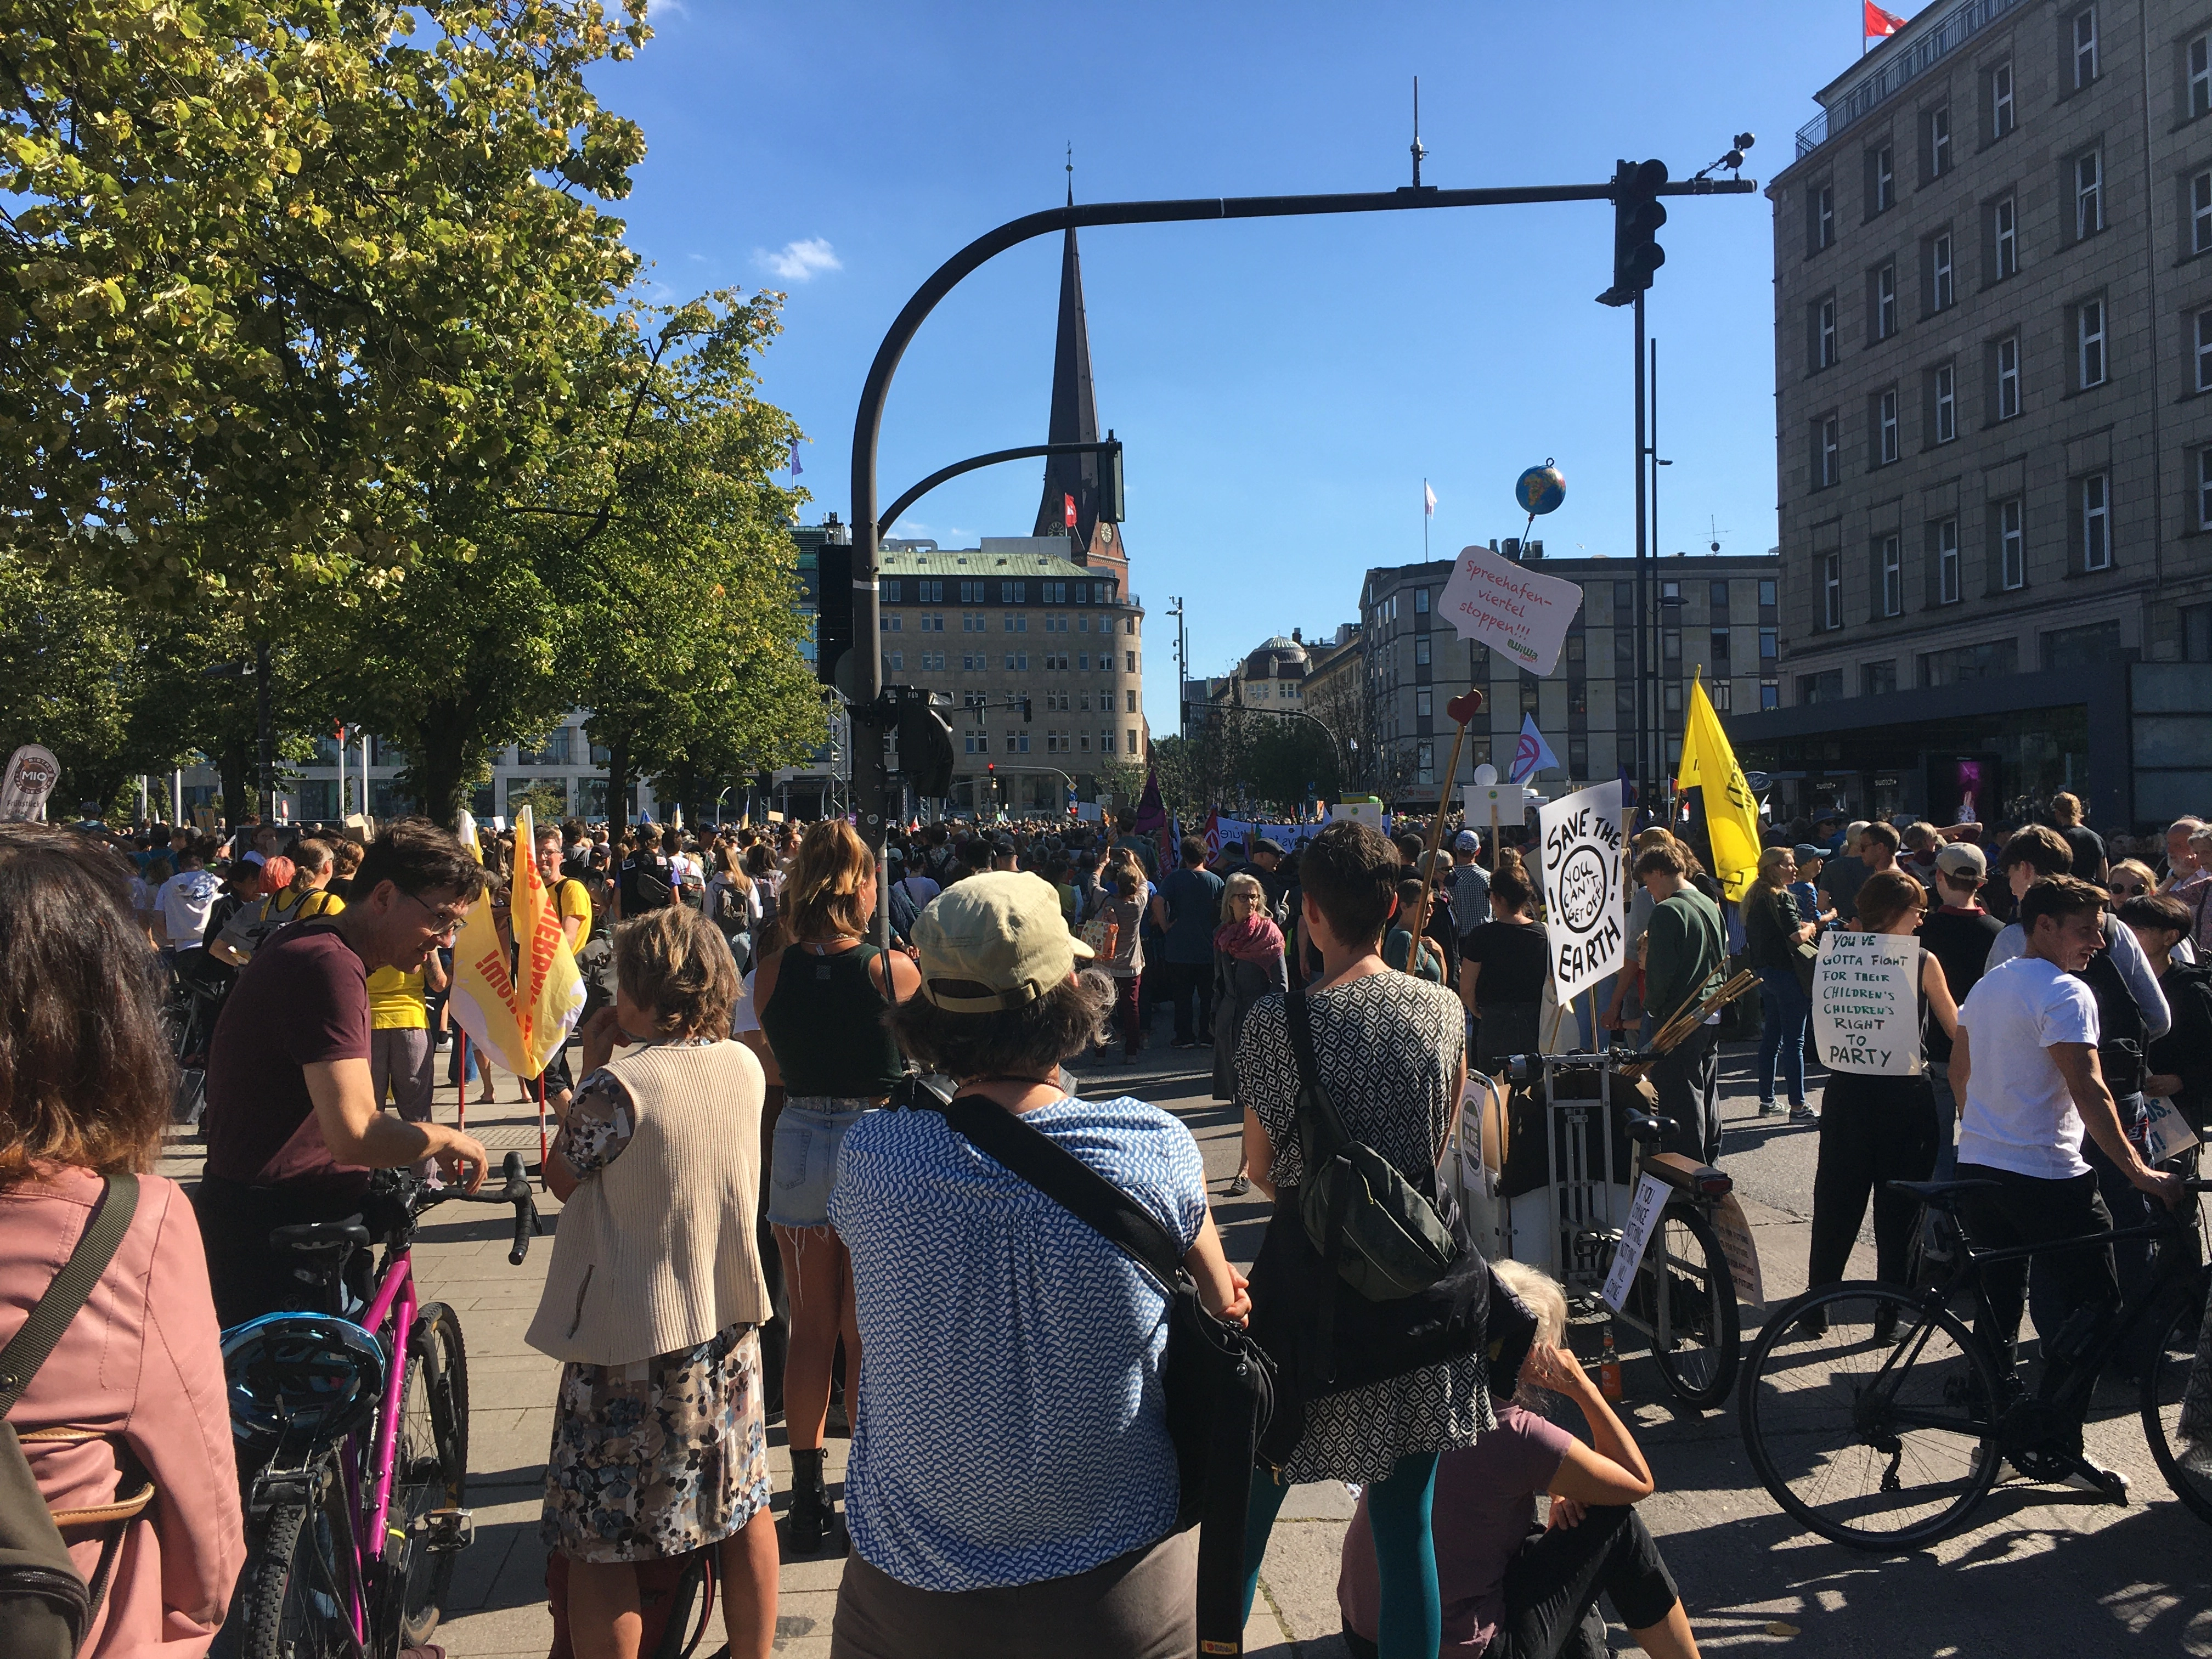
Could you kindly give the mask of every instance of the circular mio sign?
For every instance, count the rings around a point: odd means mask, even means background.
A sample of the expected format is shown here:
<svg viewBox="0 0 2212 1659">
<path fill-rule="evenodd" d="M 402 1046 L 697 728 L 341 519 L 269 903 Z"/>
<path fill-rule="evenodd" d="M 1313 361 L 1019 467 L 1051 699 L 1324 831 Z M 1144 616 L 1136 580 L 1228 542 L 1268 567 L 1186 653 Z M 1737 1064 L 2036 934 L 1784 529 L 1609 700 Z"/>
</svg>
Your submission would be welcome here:
<svg viewBox="0 0 2212 1659">
<path fill-rule="evenodd" d="M 1553 896 L 1564 923 L 1578 936 L 1592 933 L 1607 913 L 1610 886 L 1607 861 L 1594 846 L 1583 845 L 1573 849 L 1553 878 Z"/>
</svg>

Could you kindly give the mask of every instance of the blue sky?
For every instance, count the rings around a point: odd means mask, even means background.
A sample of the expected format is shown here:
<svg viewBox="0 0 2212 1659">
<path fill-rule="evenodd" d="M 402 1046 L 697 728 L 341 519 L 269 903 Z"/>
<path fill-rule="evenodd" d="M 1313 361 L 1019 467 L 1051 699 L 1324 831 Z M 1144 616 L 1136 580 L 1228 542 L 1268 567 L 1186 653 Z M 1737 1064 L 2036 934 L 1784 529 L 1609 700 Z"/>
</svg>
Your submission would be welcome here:
<svg viewBox="0 0 2212 1659">
<path fill-rule="evenodd" d="M 642 124 L 650 149 L 623 210 L 657 281 L 678 295 L 724 285 L 787 289 L 786 331 L 765 359 L 765 393 L 803 422 L 809 523 L 847 507 L 850 426 L 866 366 L 898 307 L 943 258 L 994 224 L 1061 200 L 1070 141 L 1083 200 L 1390 189 L 1407 181 L 1411 78 L 1420 75 L 1425 182 L 1449 186 L 1601 180 L 1620 156 L 1662 158 L 1680 178 L 1721 155 L 1736 130 L 1759 135 L 1746 171 L 1765 181 L 1788 162 L 1815 91 L 1856 58 L 1859 0 L 1764 0 L 1763 3 L 1223 4 L 883 3 L 663 0 L 644 52 L 595 76 L 603 100 Z M 1629 315 L 1591 301 L 1610 279 L 1611 211 L 1600 204 L 1086 231 L 1082 250 L 1100 419 L 1126 442 L 1133 586 L 1148 607 L 1147 706 L 1158 733 L 1175 722 L 1170 596 L 1187 599 L 1193 672 L 1218 672 L 1269 634 L 1352 620 L 1364 570 L 1422 557 L 1421 480 L 1436 489 L 1432 556 L 1521 531 L 1510 489 L 1522 468 L 1554 457 L 1568 478 L 1567 504 L 1540 526 L 1553 554 L 1632 551 Z M 1662 552 L 1703 550 L 1715 522 L 1725 551 L 1762 551 L 1774 544 L 1771 208 L 1757 196 L 1672 202 L 1650 320 L 1662 356 Z M 888 404 L 879 471 L 883 499 L 953 459 L 1044 439 L 1060 251 L 1056 236 L 1001 255 L 940 306 L 906 356 Z M 1017 462 L 941 487 L 893 532 L 957 544 L 1031 528 L 1041 466 Z"/>
</svg>

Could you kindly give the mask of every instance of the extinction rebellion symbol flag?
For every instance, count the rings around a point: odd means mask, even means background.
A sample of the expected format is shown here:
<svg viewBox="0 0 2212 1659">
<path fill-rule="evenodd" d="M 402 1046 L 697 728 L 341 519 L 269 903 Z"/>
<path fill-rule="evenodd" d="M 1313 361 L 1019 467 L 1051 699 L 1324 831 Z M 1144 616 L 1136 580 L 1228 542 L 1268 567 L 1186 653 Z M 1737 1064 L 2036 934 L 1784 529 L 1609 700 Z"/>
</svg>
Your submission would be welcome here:
<svg viewBox="0 0 2212 1659">
<path fill-rule="evenodd" d="M 1626 897 L 1622 853 L 1622 790 L 1618 779 L 1575 793 L 1539 809 L 1547 935 L 1557 998 L 1561 1005 L 1621 967 L 1625 956 Z"/>
</svg>

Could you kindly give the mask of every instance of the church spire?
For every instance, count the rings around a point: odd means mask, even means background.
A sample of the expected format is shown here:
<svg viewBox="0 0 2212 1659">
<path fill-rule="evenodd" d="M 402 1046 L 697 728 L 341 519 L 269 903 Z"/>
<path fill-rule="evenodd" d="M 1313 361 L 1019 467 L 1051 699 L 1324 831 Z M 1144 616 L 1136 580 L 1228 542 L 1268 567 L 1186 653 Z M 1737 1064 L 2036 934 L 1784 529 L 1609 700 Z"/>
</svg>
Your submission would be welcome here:
<svg viewBox="0 0 2212 1659">
<path fill-rule="evenodd" d="M 1054 362 L 1047 442 L 1097 441 L 1100 435 L 1092 380 L 1077 234 L 1072 227 L 1065 232 Z M 1061 455 L 1048 457 L 1040 509 L 1033 535 L 1068 535 L 1073 557 L 1085 561 L 1096 537 L 1099 501 L 1097 456 Z M 1075 525 L 1068 527 L 1066 501 L 1072 496 L 1075 505 Z M 1069 166 L 1068 203 L 1073 206 L 1072 159 Z"/>
</svg>

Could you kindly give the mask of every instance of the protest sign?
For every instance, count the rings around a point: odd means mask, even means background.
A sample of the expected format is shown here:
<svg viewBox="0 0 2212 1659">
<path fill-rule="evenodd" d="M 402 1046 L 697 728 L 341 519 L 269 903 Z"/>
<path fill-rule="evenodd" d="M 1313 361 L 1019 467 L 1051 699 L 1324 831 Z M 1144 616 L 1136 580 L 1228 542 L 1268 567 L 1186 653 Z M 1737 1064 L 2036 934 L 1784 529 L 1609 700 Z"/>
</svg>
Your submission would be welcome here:
<svg viewBox="0 0 2212 1659">
<path fill-rule="evenodd" d="M 1625 956 L 1626 896 L 1622 859 L 1622 785 L 1618 778 L 1568 795 L 1539 809 L 1546 928 L 1556 994 L 1563 1004 L 1620 967 Z"/>
<path fill-rule="evenodd" d="M 1624 1307 L 1642 1257 L 1673 1188 L 1658 1176 L 1646 1174 L 1641 1178 L 1623 1229 L 1622 1236 L 1601 1291 L 1602 1300 L 1616 1314 Z"/>
<path fill-rule="evenodd" d="M 2200 1139 L 2169 1098 L 2156 1096 L 2146 1101 L 2147 1112 L 2142 1132 L 2143 1144 L 2141 1149 L 2147 1161 L 2161 1164 L 2179 1156 Z"/>
<path fill-rule="evenodd" d="M 1558 660 L 1568 628 L 1582 601 L 1580 584 L 1538 574 L 1528 567 L 1478 545 L 1463 548 L 1442 593 L 1440 607 L 1462 638 L 1480 640 L 1516 666 L 1536 676 L 1549 674 Z"/>
<path fill-rule="evenodd" d="M 1832 1070 L 1876 1075 L 1918 1075 L 1923 1068 L 1918 987 L 1921 947 L 1912 938 L 1867 933 L 1832 932 L 1824 938 L 1815 968 L 1813 991 L 1814 1030 L 1820 1061 Z"/>
<path fill-rule="evenodd" d="M 18 746 L 8 763 L 3 781 L 0 781 L 0 821 L 35 821 L 44 817 L 46 803 L 59 776 L 59 763 L 49 750 L 34 743 Z"/>
</svg>

